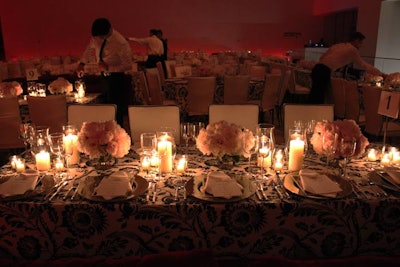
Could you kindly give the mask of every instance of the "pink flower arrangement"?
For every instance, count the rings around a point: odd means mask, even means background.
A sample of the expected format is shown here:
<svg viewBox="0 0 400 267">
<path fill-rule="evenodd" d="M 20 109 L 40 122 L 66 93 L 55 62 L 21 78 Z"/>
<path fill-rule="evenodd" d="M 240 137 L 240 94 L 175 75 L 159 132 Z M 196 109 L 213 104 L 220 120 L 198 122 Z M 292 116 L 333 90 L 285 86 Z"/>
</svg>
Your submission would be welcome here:
<svg viewBox="0 0 400 267">
<path fill-rule="evenodd" d="M 314 151 L 318 154 L 324 154 L 327 147 L 332 145 L 334 138 L 335 133 L 337 133 L 339 142 L 337 144 L 334 156 L 334 158 L 341 158 L 340 149 L 340 140 L 343 138 L 355 138 L 356 142 L 356 148 L 353 157 L 360 157 L 364 153 L 366 148 L 369 144 L 368 140 L 362 133 L 359 127 L 354 120 L 337 120 L 332 122 L 327 121 L 317 122 L 316 126 L 315 126 L 313 135 L 310 141 L 313 147 Z M 325 137 L 325 143 L 322 142 Z"/>
<path fill-rule="evenodd" d="M 78 135 L 78 150 L 86 154 L 91 158 L 98 158 L 106 155 L 110 155 L 116 158 L 120 158 L 126 155 L 129 151 L 131 144 L 131 138 L 122 127 L 117 124 L 114 120 L 103 122 L 84 122 L 80 131 Z"/>
<path fill-rule="evenodd" d="M 18 96 L 23 93 L 23 90 L 19 82 L 13 81 L 11 82 L 4 82 L 0 83 L 0 96 L 7 97 L 14 96 Z"/>
<path fill-rule="evenodd" d="M 384 87 L 386 88 L 395 87 L 393 88 L 398 88 L 400 85 L 400 72 L 396 72 L 394 73 L 388 74 L 384 81 Z"/>
<path fill-rule="evenodd" d="M 57 79 L 49 84 L 48 89 L 51 94 L 69 94 L 72 92 L 73 88 L 72 84 L 69 81 L 62 77 L 58 77 Z"/>
<path fill-rule="evenodd" d="M 250 147 L 254 146 L 255 139 L 252 132 L 239 126 L 235 124 L 224 121 L 220 121 L 209 125 L 204 129 L 201 129 L 197 138 L 196 139 L 196 146 L 203 154 L 208 155 L 212 155 L 220 159 L 225 156 L 235 156 L 242 155 L 246 157 L 250 156 L 246 152 Z"/>
</svg>

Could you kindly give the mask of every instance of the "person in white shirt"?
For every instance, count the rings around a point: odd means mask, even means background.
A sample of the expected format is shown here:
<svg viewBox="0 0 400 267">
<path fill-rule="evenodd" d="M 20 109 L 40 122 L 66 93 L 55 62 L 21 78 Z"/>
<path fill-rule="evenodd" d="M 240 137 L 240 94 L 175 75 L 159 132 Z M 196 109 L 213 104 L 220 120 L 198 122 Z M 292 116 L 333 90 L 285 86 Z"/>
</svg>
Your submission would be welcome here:
<svg viewBox="0 0 400 267">
<path fill-rule="evenodd" d="M 364 69 L 369 73 L 385 77 L 386 75 L 376 68 L 363 60 L 359 54 L 359 50 L 363 43 L 365 37 L 361 32 L 356 32 L 352 34 L 349 42 L 336 44 L 330 47 L 320 58 L 318 64 L 315 65 L 312 71 L 312 86 L 309 98 L 309 102 L 313 104 L 332 103 L 331 94 L 331 90 L 330 79 L 333 72 L 349 64 L 355 64 Z"/>
<path fill-rule="evenodd" d="M 127 40 L 132 41 L 146 46 L 147 52 L 147 59 L 145 65 L 146 68 L 156 68 L 156 63 L 160 61 L 163 62 L 163 58 L 164 50 L 162 41 L 157 37 L 158 30 L 154 29 L 150 30 L 150 37 L 140 38 L 128 37 Z"/>
<path fill-rule="evenodd" d="M 98 18 L 93 22 L 91 32 L 92 37 L 86 49 L 81 57 L 81 59 L 77 69 L 77 74 L 79 78 L 84 77 L 84 66 L 88 63 L 97 63 L 99 70 L 102 74 L 102 91 L 105 103 L 112 103 L 117 105 L 117 122 L 123 127 L 123 116 L 127 114 L 127 106 L 126 95 L 128 94 L 126 85 L 127 81 L 126 71 L 130 71 L 132 68 L 133 57 L 131 48 L 124 36 L 114 29 L 108 19 L 104 18 Z"/>
</svg>

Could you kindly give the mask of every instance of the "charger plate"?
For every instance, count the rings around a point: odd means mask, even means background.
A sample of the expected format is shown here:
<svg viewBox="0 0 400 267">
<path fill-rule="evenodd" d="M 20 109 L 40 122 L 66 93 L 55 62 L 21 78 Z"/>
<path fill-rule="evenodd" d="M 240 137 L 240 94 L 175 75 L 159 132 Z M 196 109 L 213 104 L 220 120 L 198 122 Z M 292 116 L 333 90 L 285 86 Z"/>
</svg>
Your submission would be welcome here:
<svg viewBox="0 0 400 267">
<path fill-rule="evenodd" d="M 339 185 L 342 191 L 337 193 L 335 197 L 330 196 L 321 194 L 315 194 L 308 192 L 304 191 L 300 186 L 300 177 L 298 173 L 289 173 L 284 177 L 283 184 L 284 188 L 290 192 L 296 195 L 309 198 L 318 199 L 337 199 L 346 197 L 353 192 L 353 188 L 350 182 L 338 176 L 331 174 L 327 173 L 323 174 Z"/>
<path fill-rule="evenodd" d="M 194 177 L 187 182 L 185 186 L 186 190 L 188 196 L 192 196 L 198 199 L 210 202 L 227 203 L 232 202 L 236 202 L 251 197 L 255 192 L 255 188 L 253 184 L 247 177 L 241 176 L 232 176 L 239 184 L 243 186 L 243 192 L 241 196 L 233 197 L 229 199 L 219 197 L 215 197 L 209 194 L 201 192 L 200 188 L 205 184 L 206 174 L 203 175 L 199 175 Z"/>
<path fill-rule="evenodd" d="M 84 178 L 80 183 L 84 183 L 79 186 L 77 193 L 84 198 L 88 200 L 102 202 L 119 202 L 128 200 L 144 194 L 148 187 L 148 183 L 147 180 L 140 176 L 136 175 L 131 175 L 130 182 L 132 186 L 132 191 L 128 192 L 126 195 L 122 196 L 115 197 L 111 199 L 106 199 L 101 196 L 94 194 L 96 188 L 100 183 L 102 179 L 108 179 L 103 176 L 88 176 Z"/>
</svg>

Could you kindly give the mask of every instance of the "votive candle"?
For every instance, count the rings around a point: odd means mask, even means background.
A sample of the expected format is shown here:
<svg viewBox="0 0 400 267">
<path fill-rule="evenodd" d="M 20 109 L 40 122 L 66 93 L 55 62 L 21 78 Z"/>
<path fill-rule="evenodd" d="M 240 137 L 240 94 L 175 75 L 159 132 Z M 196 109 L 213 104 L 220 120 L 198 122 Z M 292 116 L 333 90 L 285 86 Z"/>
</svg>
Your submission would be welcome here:
<svg viewBox="0 0 400 267">
<path fill-rule="evenodd" d="M 377 159 L 377 151 L 374 149 L 370 149 L 368 153 L 368 161 L 376 161 Z"/>
<path fill-rule="evenodd" d="M 50 161 L 50 155 L 49 153 L 45 151 L 41 151 L 35 155 L 36 163 L 36 167 L 38 171 L 45 171 L 49 170 L 51 166 Z"/>
<path fill-rule="evenodd" d="M 384 166 L 390 166 L 390 157 L 388 153 L 385 153 L 382 157 L 381 161 L 381 165 Z"/>
<path fill-rule="evenodd" d="M 21 159 L 17 159 L 15 163 L 15 168 L 17 173 L 21 173 L 25 171 L 25 164 L 24 160 Z"/>
<path fill-rule="evenodd" d="M 187 166 L 187 161 L 185 156 L 182 156 L 179 160 L 176 167 L 176 172 L 179 173 L 185 173 Z"/>
</svg>

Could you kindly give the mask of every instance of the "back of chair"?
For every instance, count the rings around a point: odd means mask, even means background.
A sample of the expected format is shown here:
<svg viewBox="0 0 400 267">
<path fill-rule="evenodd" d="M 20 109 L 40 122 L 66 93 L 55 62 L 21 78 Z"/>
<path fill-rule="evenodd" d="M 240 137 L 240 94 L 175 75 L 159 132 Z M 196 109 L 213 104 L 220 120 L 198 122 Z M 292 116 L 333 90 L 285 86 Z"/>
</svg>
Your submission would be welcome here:
<svg viewBox="0 0 400 267">
<path fill-rule="evenodd" d="M 278 105 L 276 106 L 281 106 L 283 103 L 284 98 L 287 91 L 288 90 L 289 82 L 291 75 L 291 71 L 292 70 L 288 69 L 283 73 L 283 76 L 280 83 L 278 95 Z"/>
<path fill-rule="evenodd" d="M 142 100 L 143 104 L 147 105 L 150 104 L 150 95 L 148 87 L 147 82 L 146 76 L 144 71 L 140 71 L 134 76 L 135 90 L 135 94 L 137 98 Z"/>
<path fill-rule="evenodd" d="M 356 81 L 352 81 L 344 80 L 345 96 L 345 118 L 353 120 L 357 123 L 359 123 L 360 111 L 360 95 L 358 90 L 358 86 Z"/>
<path fill-rule="evenodd" d="M 246 102 L 248 98 L 249 85 L 250 81 L 250 76 L 248 75 L 225 75 L 224 78 L 224 104 L 242 104 Z"/>
<path fill-rule="evenodd" d="M 158 71 L 161 85 L 163 86 L 165 83 L 166 78 L 165 75 L 163 66 L 162 62 L 158 61 L 156 64 L 156 67 Z"/>
<path fill-rule="evenodd" d="M 323 104 L 319 105 L 307 104 L 284 104 L 283 108 L 284 116 L 284 132 L 285 142 L 287 139 L 289 129 L 293 127 L 295 120 L 307 121 L 311 120 L 320 121 L 324 120 L 333 121 L 334 119 L 334 104 Z"/>
<path fill-rule="evenodd" d="M 40 97 L 28 96 L 27 100 L 28 104 L 29 112 L 31 120 L 35 125 L 41 125 L 50 127 L 50 132 L 58 132 L 62 130 L 62 126 L 67 123 L 67 112 L 66 95 L 49 95 L 45 97 Z"/>
<path fill-rule="evenodd" d="M 251 67 L 250 65 L 249 74 L 251 79 L 254 80 L 265 80 L 266 71 L 266 67 L 264 66 L 256 65 L 252 65 Z"/>
<path fill-rule="evenodd" d="M 140 134 L 146 132 L 155 132 L 159 130 L 163 127 L 170 127 L 175 129 L 175 141 L 178 145 L 180 142 L 180 114 L 178 106 L 128 106 L 128 113 L 132 143 L 137 144 L 140 140 Z"/>
<path fill-rule="evenodd" d="M 363 98 L 365 109 L 365 132 L 376 136 L 380 135 L 382 130 L 382 124 L 383 122 L 382 115 L 378 114 L 379 101 L 381 93 L 381 89 L 382 88 L 368 85 L 363 85 L 362 89 L 363 93 Z"/>
<path fill-rule="evenodd" d="M 332 79 L 331 77 L 331 82 L 333 98 L 334 108 L 334 112 L 335 118 L 342 119 L 345 117 L 346 109 L 345 100 L 346 96 L 344 83 L 344 79 L 342 78 L 337 78 L 333 77 Z"/>
<path fill-rule="evenodd" d="M 21 120 L 18 101 L 16 97 L 8 97 L 4 98 L 0 98 L 0 149 L 6 149 L 19 148 L 24 147 L 23 143 L 19 137 L 19 132 Z"/>
<path fill-rule="evenodd" d="M 176 78 L 181 78 L 188 77 L 192 75 L 192 69 L 190 65 L 178 65 L 180 66 L 175 66 L 175 74 Z"/>
<path fill-rule="evenodd" d="M 68 124 L 76 126 L 79 130 L 83 123 L 87 121 L 89 122 L 93 121 L 94 122 L 100 122 L 104 121 L 115 120 L 116 116 L 116 110 L 117 106 L 113 104 L 88 104 L 82 105 L 78 104 L 68 105 Z"/>
<path fill-rule="evenodd" d="M 281 82 L 282 76 L 282 74 L 267 74 L 266 77 L 264 89 L 261 101 L 261 105 L 262 109 L 265 113 L 265 111 L 273 110 L 278 103 L 279 93 L 279 87 Z"/>
<path fill-rule="evenodd" d="M 176 63 L 176 61 L 174 60 L 166 60 L 165 63 L 166 68 L 167 72 L 167 77 L 166 77 L 167 79 L 171 78 L 176 77 L 175 69 Z"/>
<path fill-rule="evenodd" d="M 244 105 L 229 105 L 221 104 L 223 105 L 214 104 L 209 106 L 209 124 L 214 123 L 219 121 L 224 120 L 230 123 L 234 123 L 255 132 L 255 129 L 259 121 L 259 105 L 250 105 L 252 104 L 247 105 L 243 104 Z"/>
<path fill-rule="evenodd" d="M 161 105 L 163 104 L 163 100 L 161 82 L 160 76 L 159 72 L 157 68 L 149 68 L 151 69 L 146 69 L 146 77 L 149 93 L 150 105 Z"/>
<path fill-rule="evenodd" d="M 216 85 L 216 77 L 212 76 L 207 77 L 189 77 L 187 86 L 188 90 L 187 101 L 187 111 L 189 116 L 194 115 L 207 115 L 209 107 L 213 102 Z"/>
</svg>

